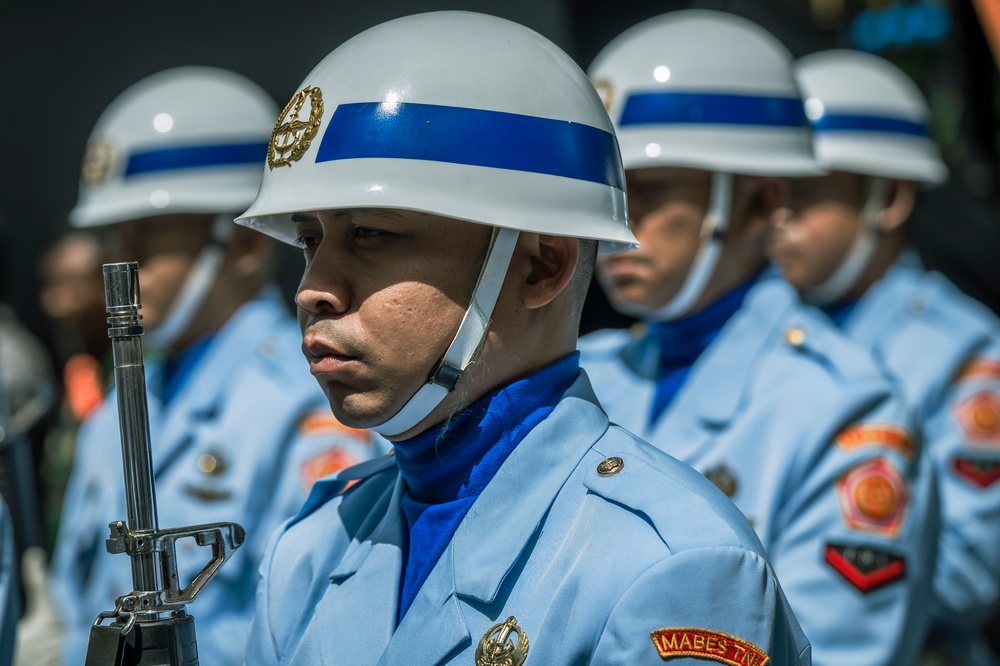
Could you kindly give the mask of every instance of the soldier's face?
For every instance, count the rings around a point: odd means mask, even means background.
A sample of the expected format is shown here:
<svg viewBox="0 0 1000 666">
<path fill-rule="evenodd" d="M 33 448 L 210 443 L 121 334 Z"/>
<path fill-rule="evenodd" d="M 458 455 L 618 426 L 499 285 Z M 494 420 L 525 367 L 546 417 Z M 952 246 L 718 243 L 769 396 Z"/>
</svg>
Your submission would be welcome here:
<svg viewBox="0 0 1000 666">
<path fill-rule="evenodd" d="M 452 341 L 469 302 L 490 237 L 489 227 L 408 211 L 354 210 L 295 214 L 296 233 L 307 263 L 296 297 L 304 353 L 338 420 L 351 427 L 371 427 L 394 415 L 426 381 Z"/>
<path fill-rule="evenodd" d="M 166 311 L 179 292 L 197 256 L 210 239 L 212 215 L 175 214 L 136 220 L 117 225 L 117 240 L 115 252 L 115 261 L 137 261 L 139 268 L 143 322 L 147 330 L 153 330 L 163 321 Z"/>
<path fill-rule="evenodd" d="M 664 305 L 680 291 L 699 251 L 701 229 L 708 205 L 711 176 L 705 171 L 677 168 L 636 169 L 625 173 L 632 230 L 641 246 L 633 251 L 600 257 L 597 266 L 598 279 L 612 302 L 632 303 L 652 308 Z"/>
<path fill-rule="evenodd" d="M 831 276 L 843 260 L 861 229 L 862 223 L 860 214 L 863 198 L 863 178 L 854 174 L 835 172 L 825 176 L 795 179 L 791 183 L 788 207 L 775 212 L 768 250 L 769 256 L 780 269 L 787 280 L 800 291 L 815 287 Z"/>
</svg>

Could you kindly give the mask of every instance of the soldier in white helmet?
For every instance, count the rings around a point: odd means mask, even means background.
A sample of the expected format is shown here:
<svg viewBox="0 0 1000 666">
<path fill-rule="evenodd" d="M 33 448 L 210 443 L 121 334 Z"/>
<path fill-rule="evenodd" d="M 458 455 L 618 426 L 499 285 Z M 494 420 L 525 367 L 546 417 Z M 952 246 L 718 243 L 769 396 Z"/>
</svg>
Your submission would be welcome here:
<svg viewBox="0 0 1000 666">
<path fill-rule="evenodd" d="M 232 220 L 255 197 L 277 108 L 262 89 L 238 74 L 214 68 L 184 67 L 153 74 L 128 88 L 105 110 L 93 131 L 85 155 L 78 203 L 71 213 L 71 224 L 83 228 L 111 226 L 116 242 L 114 258 L 139 262 L 145 344 L 153 465 L 160 525 L 167 527 L 223 521 L 239 522 L 247 531 L 246 542 L 192 605 L 202 664 L 242 664 L 259 564 L 269 532 L 300 506 L 314 478 L 380 453 L 374 435 L 341 426 L 331 415 L 300 357 L 297 328 L 271 279 L 272 242 L 258 234 L 234 226 Z M 100 611 L 113 609 L 115 598 L 132 590 L 128 561 L 104 551 L 109 522 L 126 516 L 116 401 L 113 396 L 83 425 L 66 494 L 54 560 L 54 589 L 65 630 L 64 663 L 82 664 L 90 627 Z M 189 540 L 178 543 L 182 581 L 188 582 L 210 558 Z"/>
<path fill-rule="evenodd" d="M 808 124 L 792 72 L 792 57 L 777 39 L 752 22 L 719 12 L 687 10 L 652 18 L 624 32 L 601 52 L 590 68 L 591 77 L 604 92 L 622 149 L 632 223 L 640 249 L 599 259 L 597 273 L 615 308 L 645 320 L 636 329 L 600 331 L 580 339 L 581 359 L 610 418 L 705 474 L 729 495 L 755 527 L 813 650 L 815 664 L 911 664 L 925 635 L 933 545 L 929 524 L 934 506 L 932 479 L 922 466 L 902 398 L 866 351 L 840 334 L 822 314 L 800 304 L 796 294 L 767 263 L 764 247 L 772 212 L 783 203 L 787 176 L 819 173 L 810 149 Z"/>
<path fill-rule="evenodd" d="M 809 650 L 752 530 L 731 504 L 706 479 L 608 421 L 579 366 L 575 346 L 582 305 L 599 243 L 611 249 L 635 245 L 628 227 L 619 152 L 606 111 L 583 72 L 551 42 L 518 24 L 474 13 L 442 12 L 402 18 L 377 26 L 342 44 L 310 73 L 278 122 L 258 199 L 237 221 L 302 247 L 307 264 L 297 295 L 305 354 L 337 417 L 351 426 L 373 428 L 393 441 L 395 454 L 354 467 L 317 483 L 303 510 L 276 533 L 265 558 L 247 664 L 262 664 L 654 664 L 712 659 L 734 664 L 808 664 Z"/>
<path fill-rule="evenodd" d="M 796 71 L 812 124 L 816 156 L 831 175 L 793 181 L 791 204 L 776 216 L 770 254 L 805 300 L 819 306 L 848 334 L 870 348 L 897 379 L 920 420 L 926 449 L 937 473 L 942 512 L 934 590 L 934 614 L 941 628 L 942 643 L 962 650 L 953 663 L 975 664 L 969 632 L 1000 604 L 1000 322 L 987 308 L 963 294 L 941 274 L 925 270 L 907 240 L 907 222 L 920 186 L 942 183 L 948 174 L 928 130 L 929 110 L 916 84 L 890 62 L 869 54 L 839 50 L 813 54 L 798 61 Z"/>
</svg>

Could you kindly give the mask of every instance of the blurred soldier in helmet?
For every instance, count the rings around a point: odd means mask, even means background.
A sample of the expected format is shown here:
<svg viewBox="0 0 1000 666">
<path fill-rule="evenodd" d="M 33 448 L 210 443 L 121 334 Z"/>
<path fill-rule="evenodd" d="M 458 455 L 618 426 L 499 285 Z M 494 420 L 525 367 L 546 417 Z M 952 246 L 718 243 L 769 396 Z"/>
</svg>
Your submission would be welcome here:
<svg viewBox="0 0 1000 666">
<path fill-rule="evenodd" d="M 297 296 L 304 352 L 336 415 L 345 424 L 376 429 L 394 442 L 394 455 L 361 464 L 317 484 L 301 513 L 277 532 L 265 558 L 247 664 L 562 664 L 655 664 L 683 655 L 777 664 L 808 663 L 808 648 L 752 530 L 722 494 L 693 471 L 611 423 L 598 404 L 575 351 L 579 317 L 598 245 L 631 247 L 619 153 L 607 113 L 583 72 L 547 39 L 515 23 L 474 13 L 442 12 L 402 18 L 377 26 L 344 43 L 313 70 L 286 108 L 271 144 L 259 197 L 238 222 L 301 246 L 307 263 Z"/>
<path fill-rule="evenodd" d="M 948 174 L 928 131 L 929 108 L 915 84 L 891 63 L 872 55 L 847 51 L 829 51 L 802 58 L 795 68 L 813 126 L 816 155 L 830 175 L 794 180 L 790 204 L 776 216 L 770 253 L 786 277 L 808 302 L 818 305 L 848 334 L 870 348 L 900 383 L 911 406 L 920 417 L 926 450 L 938 475 L 942 515 L 934 590 L 934 614 L 949 642 L 965 654 L 954 663 L 974 664 L 968 629 L 985 619 L 1000 599 L 1000 324 L 985 307 L 963 294 L 942 275 L 925 270 L 914 250 L 908 247 L 906 225 L 920 184 L 942 183 Z"/>
<path fill-rule="evenodd" d="M 298 508 L 314 478 L 377 453 L 372 434 L 344 427 L 332 417 L 298 353 L 298 333 L 271 280 L 272 247 L 268 238 L 234 226 L 232 218 L 256 196 L 268 135 L 278 111 L 265 93 L 242 76 L 215 68 L 185 67 L 157 73 L 129 87 L 107 108 L 94 129 L 85 154 L 79 200 L 70 217 L 75 227 L 113 226 L 116 259 L 138 261 L 146 340 L 151 440 L 160 525 L 167 527 L 222 521 L 238 522 L 248 531 L 245 544 L 192 605 L 201 659 L 204 664 L 241 664 L 259 563 L 270 530 Z M 125 515 L 116 399 L 110 398 L 83 426 L 76 450 L 75 465 L 67 490 L 54 564 L 54 588 L 66 630 L 65 663 L 82 664 L 90 625 L 100 611 L 112 609 L 115 598 L 133 589 L 127 560 L 105 553 L 108 523 Z M 186 584 L 210 558 L 189 539 L 178 543 L 182 582 Z"/>
<path fill-rule="evenodd" d="M 791 55 L 772 35 L 745 19 L 717 12 L 688 10 L 653 18 L 623 33 L 600 53 L 589 72 L 609 105 L 622 148 L 632 224 L 640 249 L 599 259 L 597 275 L 615 307 L 645 320 L 633 331 L 601 331 L 581 339 L 582 361 L 610 418 L 702 472 L 733 500 L 755 527 L 812 647 L 815 664 L 911 664 L 925 631 L 933 544 L 928 532 L 934 501 L 931 476 L 922 468 L 903 401 L 867 352 L 841 335 L 821 314 L 801 305 L 794 291 L 766 264 L 765 243 L 772 212 L 783 202 L 787 176 L 819 172 L 810 152 L 807 120 L 793 77 Z"/>
</svg>

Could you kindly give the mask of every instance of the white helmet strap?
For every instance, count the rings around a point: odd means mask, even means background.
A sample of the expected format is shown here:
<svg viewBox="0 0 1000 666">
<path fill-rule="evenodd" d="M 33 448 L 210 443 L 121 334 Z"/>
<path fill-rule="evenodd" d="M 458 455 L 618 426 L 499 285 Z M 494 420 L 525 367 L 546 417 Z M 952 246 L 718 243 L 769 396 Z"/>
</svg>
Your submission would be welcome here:
<svg viewBox="0 0 1000 666">
<path fill-rule="evenodd" d="M 495 227 L 487 254 L 476 285 L 472 292 L 470 304 L 453 341 L 427 383 L 423 385 L 397 413 L 382 424 L 369 428 L 384 436 L 389 437 L 403 433 L 415 426 L 434 410 L 455 387 L 459 379 L 484 341 L 490 320 L 506 274 L 519 234 L 518 230 Z"/>
<path fill-rule="evenodd" d="M 169 349 L 176 340 L 186 331 L 203 302 L 214 282 L 223 261 L 225 247 L 232 235 L 234 228 L 233 214 L 219 214 L 214 218 L 211 229 L 211 239 L 199 253 L 188 272 L 184 283 L 178 293 L 169 305 L 163 321 L 146 334 L 150 344 L 161 349 Z"/>
<path fill-rule="evenodd" d="M 870 180 L 867 196 L 861 212 L 861 226 L 849 250 L 838 266 L 828 278 L 816 286 L 803 291 L 802 297 L 805 302 L 818 306 L 829 305 L 841 299 L 858 281 L 870 264 L 878 243 L 880 217 L 888 202 L 888 179 L 875 177 Z"/>
<path fill-rule="evenodd" d="M 728 227 L 732 201 L 732 174 L 723 172 L 712 172 L 709 207 L 702 224 L 700 246 L 693 264 L 677 294 L 665 304 L 657 308 L 651 308 L 629 303 L 616 303 L 615 307 L 623 313 L 656 321 L 668 321 L 677 319 L 688 313 L 703 292 L 716 267 L 723 248 Z"/>
</svg>

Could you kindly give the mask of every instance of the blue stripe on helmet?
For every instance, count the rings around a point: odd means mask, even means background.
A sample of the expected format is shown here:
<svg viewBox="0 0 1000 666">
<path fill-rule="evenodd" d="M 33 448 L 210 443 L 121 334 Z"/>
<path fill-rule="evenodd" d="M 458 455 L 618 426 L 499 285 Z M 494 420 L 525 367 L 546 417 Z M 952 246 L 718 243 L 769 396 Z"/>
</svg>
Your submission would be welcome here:
<svg viewBox="0 0 1000 666">
<path fill-rule="evenodd" d="M 339 104 L 329 123 L 317 152 L 316 162 L 364 158 L 412 159 L 497 168 L 559 176 L 608 185 L 625 190 L 616 139 L 612 133 L 584 124 L 495 111 L 414 103 L 367 103 Z"/>
<path fill-rule="evenodd" d="M 251 164 L 261 164 L 265 163 L 268 147 L 267 142 L 253 142 L 251 143 L 204 145 L 162 148 L 133 153 L 128 159 L 125 171 L 126 177 L 149 173 L 204 167 L 225 166 Z"/>
<path fill-rule="evenodd" d="M 812 123 L 815 132 L 845 131 L 877 132 L 899 134 L 923 137 L 929 137 L 928 128 L 922 123 L 905 119 L 882 116 L 858 114 L 826 113 Z"/>
<path fill-rule="evenodd" d="M 773 97 L 715 93 L 673 92 L 652 92 L 631 94 L 627 99 L 618 126 L 674 124 L 710 124 L 785 127 L 808 127 L 802 101 L 796 97 Z"/>
</svg>

